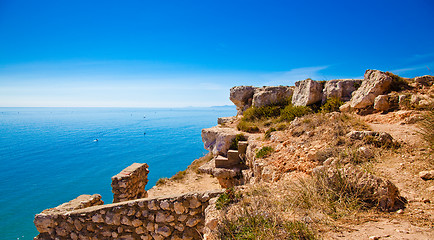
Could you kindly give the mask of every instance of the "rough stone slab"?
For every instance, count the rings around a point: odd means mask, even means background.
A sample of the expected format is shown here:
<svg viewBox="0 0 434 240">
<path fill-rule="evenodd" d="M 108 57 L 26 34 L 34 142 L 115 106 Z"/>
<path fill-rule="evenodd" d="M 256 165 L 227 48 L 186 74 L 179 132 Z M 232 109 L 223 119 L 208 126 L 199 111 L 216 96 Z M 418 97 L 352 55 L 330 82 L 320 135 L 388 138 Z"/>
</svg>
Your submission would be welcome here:
<svg viewBox="0 0 434 240">
<path fill-rule="evenodd" d="M 246 141 L 239 141 L 238 144 L 238 151 L 239 155 L 244 155 L 246 154 L 246 150 L 248 145 L 248 142 Z"/>
<path fill-rule="evenodd" d="M 239 154 L 238 150 L 229 150 L 227 154 L 228 156 L 228 162 L 229 166 L 233 166 L 239 164 L 240 162 Z"/>
<path fill-rule="evenodd" d="M 292 104 L 296 106 L 307 106 L 321 101 L 322 99 L 322 84 L 316 81 L 314 81 L 310 79 L 308 79 L 301 81 L 297 81 L 295 84 L 295 89 L 292 98 Z"/>
<path fill-rule="evenodd" d="M 222 168 L 223 168 L 229 165 L 229 161 L 228 158 L 224 157 L 219 155 L 219 156 L 216 157 L 214 161 L 215 161 L 215 167 Z"/>
</svg>

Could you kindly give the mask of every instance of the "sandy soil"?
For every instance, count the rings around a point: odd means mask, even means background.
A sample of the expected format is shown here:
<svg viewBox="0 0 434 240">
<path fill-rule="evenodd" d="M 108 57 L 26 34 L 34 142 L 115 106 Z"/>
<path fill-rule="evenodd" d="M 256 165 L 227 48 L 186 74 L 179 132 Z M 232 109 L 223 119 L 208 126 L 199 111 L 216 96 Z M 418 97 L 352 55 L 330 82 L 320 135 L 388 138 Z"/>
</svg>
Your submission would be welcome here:
<svg viewBox="0 0 434 240">
<path fill-rule="evenodd" d="M 192 171 L 188 171 L 186 175 L 183 179 L 179 180 L 167 180 L 166 183 L 158 186 L 155 186 L 148 191 L 148 196 L 151 197 L 165 196 L 166 195 L 181 194 L 194 191 L 197 192 L 217 189 L 221 189 L 217 179 L 208 174 L 198 174 Z"/>
</svg>

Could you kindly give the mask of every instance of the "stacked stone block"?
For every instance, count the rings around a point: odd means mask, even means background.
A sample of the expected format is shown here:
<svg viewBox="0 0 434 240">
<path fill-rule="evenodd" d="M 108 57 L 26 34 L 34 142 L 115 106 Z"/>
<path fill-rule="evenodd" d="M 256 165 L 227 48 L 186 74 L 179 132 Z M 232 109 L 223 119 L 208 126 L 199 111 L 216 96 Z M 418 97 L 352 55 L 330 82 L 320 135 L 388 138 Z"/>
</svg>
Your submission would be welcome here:
<svg viewBox="0 0 434 240">
<path fill-rule="evenodd" d="M 141 199 L 121 202 L 112 204 L 96 206 L 78 210 L 50 213 L 43 213 L 36 215 L 34 223 L 40 233 L 35 239 L 57 239 L 62 240 L 70 239 L 74 240 L 79 239 L 154 239 L 201 239 L 204 229 L 204 211 L 209 204 L 209 200 L 221 194 L 224 190 L 216 190 L 199 193 L 190 193 L 173 196 Z"/>
<path fill-rule="evenodd" d="M 246 151 L 248 143 L 247 141 L 239 141 L 238 144 L 238 150 L 228 150 L 227 153 L 227 158 L 219 155 L 215 159 L 215 167 L 218 168 L 229 168 L 240 164 L 241 160 L 245 159 Z"/>
<path fill-rule="evenodd" d="M 147 193 L 145 187 L 148 181 L 147 176 L 149 172 L 147 163 L 134 163 L 126 168 L 116 175 L 112 177 L 112 191 L 114 196 L 113 203 L 143 198 L 147 197 Z"/>
</svg>

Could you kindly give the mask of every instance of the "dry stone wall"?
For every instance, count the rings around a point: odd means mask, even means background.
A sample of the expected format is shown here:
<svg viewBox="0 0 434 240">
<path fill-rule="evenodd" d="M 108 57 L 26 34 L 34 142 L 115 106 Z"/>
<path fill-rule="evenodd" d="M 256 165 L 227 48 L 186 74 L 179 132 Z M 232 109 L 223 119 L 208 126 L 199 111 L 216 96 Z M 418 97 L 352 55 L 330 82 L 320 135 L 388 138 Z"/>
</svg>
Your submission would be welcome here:
<svg viewBox="0 0 434 240">
<path fill-rule="evenodd" d="M 222 190 L 217 190 L 199 193 L 191 193 L 164 197 L 140 199 L 105 205 L 94 206 L 82 209 L 69 211 L 43 212 L 35 216 L 35 225 L 40 233 L 35 239 L 70 239 L 74 240 L 79 239 L 140 239 L 144 240 L 149 239 L 201 239 L 204 229 L 204 223 L 205 221 L 204 212 L 209 204 L 209 200 L 217 196 L 223 192 Z"/>
<path fill-rule="evenodd" d="M 149 172 L 147 163 L 133 163 L 133 164 L 124 169 L 116 175 L 112 177 L 112 191 L 114 195 L 114 203 L 130 200 L 138 199 L 147 197 L 147 193 L 145 187 L 148 181 L 147 176 Z"/>
</svg>

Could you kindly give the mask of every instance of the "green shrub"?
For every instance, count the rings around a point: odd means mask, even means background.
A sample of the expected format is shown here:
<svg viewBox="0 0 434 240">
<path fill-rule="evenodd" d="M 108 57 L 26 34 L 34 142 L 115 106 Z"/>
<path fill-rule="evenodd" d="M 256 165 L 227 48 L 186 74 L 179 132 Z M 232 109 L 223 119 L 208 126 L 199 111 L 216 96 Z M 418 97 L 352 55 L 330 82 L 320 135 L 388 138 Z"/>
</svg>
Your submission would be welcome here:
<svg viewBox="0 0 434 240">
<path fill-rule="evenodd" d="M 164 185 L 168 180 L 168 178 L 161 178 L 157 180 L 156 184 L 157 186 Z"/>
<path fill-rule="evenodd" d="M 270 155 L 273 151 L 274 153 L 274 149 L 272 147 L 266 146 L 262 148 L 256 153 L 256 158 L 265 158 L 263 157 Z"/>
<path fill-rule="evenodd" d="M 265 139 L 269 139 L 271 135 L 271 131 L 272 132 L 276 131 L 276 129 L 272 127 L 273 128 L 269 128 L 265 133 L 265 137 L 264 135 Z"/>
<path fill-rule="evenodd" d="M 256 133 L 260 131 L 259 127 L 254 124 L 254 123 L 242 120 L 241 120 L 237 126 L 237 128 L 240 132 L 241 131 L 252 133 Z"/>
<path fill-rule="evenodd" d="M 245 141 L 247 140 L 245 136 L 242 134 L 237 134 L 235 138 L 232 141 L 229 148 L 231 150 L 238 150 L 238 142 L 241 141 Z"/>
<path fill-rule="evenodd" d="M 263 107 L 256 108 L 258 107 L 252 107 L 246 110 L 243 114 L 243 120 L 248 121 L 254 121 L 263 119 L 267 119 L 279 116 L 280 115 L 281 107 L 279 106 L 263 106 Z"/>
<path fill-rule="evenodd" d="M 184 171 L 178 171 L 175 175 L 171 177 L 172 180 L 176 180 L 177 181 L 182 179 L 186 176 L 187 170 L 182 170 Z"/>
<path fill-rule="evenodd" d="M 220 210 L 228 206 L 229 204 L 238 202 L 242 197 L 241 193 L 237 192 L 232 188 L 227 188 L 224 193 L 221 194 L 218 198 L 216 202 L 216 209 Z"/>
<path fill-rule="evenodd" d="M 283 131 L 284 130 L 288 128 L 286 127 L 288 127 L 286 123 L 279 123 L 277 126 L 277 130 L 279 131 Z"/>
<path fill-rule="evenodd" d="M 403 78 L 390 72 L 386 72 L 386 74 L 392 78 L 392 82 L 390 86 L 390 90 L 393 91 L 400 91 L 408 89 L 410 89 L 409 83 Z"/>
<path fill-rule="evenodd" d="M 343 105 L 343 102 L 339 99 L 341 98 L 334 97 L 330 97 L 332 98 L 328 98 L 324 105 L 320 107 L 321 112 L 327 113 L 332 112 L 338 112 L 341 105 Z"/>
<path fill-rule="evenodd" d="M 292 121 L 297 117 L 301 117 L 307 114 L 312 112 L 310 108 L 306 106 L 294 106 L 291 104 L 289 105 L 287 105 L 282 111 L 279 120 L 282 121 Z"/>
</svg>

